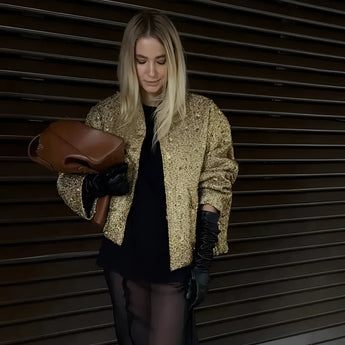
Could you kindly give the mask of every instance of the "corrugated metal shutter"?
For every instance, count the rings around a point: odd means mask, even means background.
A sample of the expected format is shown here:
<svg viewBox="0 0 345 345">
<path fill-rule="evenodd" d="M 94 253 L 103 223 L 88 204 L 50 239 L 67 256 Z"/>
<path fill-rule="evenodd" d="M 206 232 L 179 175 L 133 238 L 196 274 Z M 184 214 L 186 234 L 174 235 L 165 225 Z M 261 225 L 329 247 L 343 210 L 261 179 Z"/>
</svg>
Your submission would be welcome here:
<svg viewBox="0 0 345 345">
<path fill-rule="evenodd" d="M 165 10 L 179 29 L 186 51 L 191 89 L 214 99 L 232 123 L 236 157 L 240 164 L 240 176 L 235 186 L 230 236 L 232 252 L 215 260 L 210 292 L 206 301 L 197 311 L 198 330 L 202 345 L 265 344 L 343 344 L 345 340 L 345 236 L 344 225 L 345 155 L 344 92 L 345 28 L 344 23 L 345 5 L 344 1 L 294 0 L 153 1 L 69 0 L 3 0 L 1 4 L 1 33 L 0 188 L 0 345 L 47 345 L 62 344 L 99 345 L 114 344 L 111 306 L 101 272 L 94 264 L 101 234 L 91 225 L 79 219 L 63 204 L 56 192 L 55 175 L 30 162 L 26 156 L 26 147 L 30 139 L 52 121 L 63 118 L 82 119 L 92 104 L 116 91 L 116 61 L 124 25 L 139 8 L 153 7 Z"/>
</svg>

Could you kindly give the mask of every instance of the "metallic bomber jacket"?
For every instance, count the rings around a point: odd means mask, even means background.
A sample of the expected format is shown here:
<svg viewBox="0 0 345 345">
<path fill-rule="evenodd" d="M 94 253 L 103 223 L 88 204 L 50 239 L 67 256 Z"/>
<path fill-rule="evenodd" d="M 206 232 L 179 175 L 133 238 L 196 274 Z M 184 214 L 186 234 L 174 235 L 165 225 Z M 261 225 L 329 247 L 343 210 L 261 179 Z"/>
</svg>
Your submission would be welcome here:
<svg viewBox="0 0 345 345">
<path fill-rule="evenodd" d="M 220 213 L 218 243 L 214 251 L 216 255 L 228 252 L 227 236 L 228 222 L 232 197 L 232 185 L 235 181 L 238 173 L 238 165 L 234 158 L 231 135 L 230 126 L 226 118 L 213 101 L 205 97 L 193 94 L 187 94 L 186 101 L 186 115 L 184 119 L 175 116 L 168 134 L 160 142 L 163 165 L 167 212 L 170 259 L 170 269 L 174 270 L 188 265 L 192 262 L 195 239 L 195 234 L 197 211 L 200 204 L 212 204 Z M 133 198 L 138 171 L 141 146 L 146 133 L 144 113 L 141 108 L 138 114 L 136 122 L 130 126 L 121 126 L 116 116 L 119 112 L 119 100 L 116 94 L 99 103 L 91 109 L 86 119 L 86 123 L 98 129 L 121 136 L 125 139 L 126 159 L 128 166 L 128 178 L 130 185 L 130 192 L 123 196 L 115 196 L 111 198 L 108 218 L 103 230 L 104 234 L 107 238 L 120 245 L 123 241 L 126 222 Z M 82 184 L 84 175 L 60 173 L 57 183 L 58 192 L 68 206 L 81 217 L 87 218 L 82 202 Z"/>
</svg>

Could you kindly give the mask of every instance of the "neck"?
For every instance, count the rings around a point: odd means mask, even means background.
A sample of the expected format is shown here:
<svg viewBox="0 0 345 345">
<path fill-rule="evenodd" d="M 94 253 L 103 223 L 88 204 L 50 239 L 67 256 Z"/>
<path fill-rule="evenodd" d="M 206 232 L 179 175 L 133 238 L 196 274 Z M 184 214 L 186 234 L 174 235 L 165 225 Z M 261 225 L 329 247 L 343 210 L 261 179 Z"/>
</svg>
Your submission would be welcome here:
<svg viewBox="0 0 345 345">
<path fill-rule="evenodd" d="M 143 104 L 148 105 L 146 106 L 158 107 L 156 106 L 160 103 L 159 102 L 157 95 L 155 95 L 149 94 L 145 92 L 141 92 L 141 97 Z"/>
</svg>

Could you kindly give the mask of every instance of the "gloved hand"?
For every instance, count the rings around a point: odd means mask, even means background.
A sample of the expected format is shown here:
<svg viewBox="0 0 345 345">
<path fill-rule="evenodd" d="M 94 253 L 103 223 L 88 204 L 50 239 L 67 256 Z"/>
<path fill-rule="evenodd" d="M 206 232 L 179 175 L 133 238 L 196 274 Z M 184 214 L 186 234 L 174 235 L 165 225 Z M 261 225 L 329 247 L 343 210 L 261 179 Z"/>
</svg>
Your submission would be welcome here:
<svg viewBox="0 0 345 345">
<path fill-rule="evenodd" d="M 209 269 L 213 255 L 213 250 L 218 240 L 219 229 L 218 228 L 218 221 L 219 217 L 216 213 L 208 211 L 198 211 L 198 214 L 196 230 L 196 242 L 194 256 L 191 271 L 191 276 L 188 285 L 186 298 L 189 302 L 189 308 L 191 309 L 200 304 L 206 296 L 208 290 L 209 276 Z"/>
<path fill-rule="evenodd" d="M 129 186 L 127 178 L 127 169 L 128 167 L 126 163 L 120 165 L 114 166 L 104 171 L 97 174 L 87 174 L 83 180 L 82 191 L 83 204 L 86 211 L 89 216 L 93 203 L 96 198 L 105 196 L 106 195 L 114 196 L 117 195 L 123 195 L 129 192 Z"/>
<path fill-rule="evenodd" d="M 95 197 L 102 197 L 106 195 L 123 195 L 127 193 L 129 189 L 127 178 L 127 164 L 123 163 L 125 164 L 114 166 L 104 171 L 97 174 L 89 174 L 85 176 L 83 183 L 83 191 L 86 194 L 91 195 Z"/>
</svg>

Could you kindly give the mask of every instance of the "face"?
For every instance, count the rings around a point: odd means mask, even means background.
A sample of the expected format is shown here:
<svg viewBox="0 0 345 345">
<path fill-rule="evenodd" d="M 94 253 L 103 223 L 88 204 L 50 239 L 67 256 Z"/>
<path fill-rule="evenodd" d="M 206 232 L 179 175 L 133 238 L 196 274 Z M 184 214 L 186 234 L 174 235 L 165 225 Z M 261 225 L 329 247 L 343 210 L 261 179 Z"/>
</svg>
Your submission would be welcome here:
<svg viewBox="0 0 345 345">
<path fill-rule="evenodd" d="M 167 81 L 167 73 L 166 52 L 164 47 L 157 39 L 150 37 L 143 37 L 138 40 L 136 44 L 135 57 L 137 74 L 144 103 L 148 105 L 153 105 L 152 102 L 155 96 L 159 95 Z"/>
</svg>

